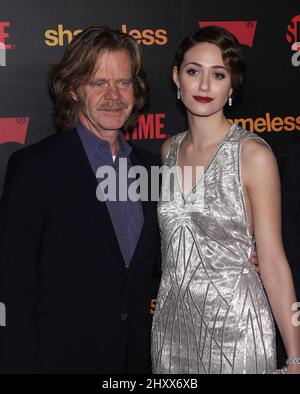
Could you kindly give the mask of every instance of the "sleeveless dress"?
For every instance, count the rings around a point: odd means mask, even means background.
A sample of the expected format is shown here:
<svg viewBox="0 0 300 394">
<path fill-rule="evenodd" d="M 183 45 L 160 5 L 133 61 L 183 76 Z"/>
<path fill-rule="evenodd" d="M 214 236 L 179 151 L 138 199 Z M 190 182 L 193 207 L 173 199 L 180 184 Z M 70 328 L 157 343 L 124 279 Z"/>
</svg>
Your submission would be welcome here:
<svg viewBox="0 0 300 394">
<path fill-rule="evenodd" d="M 152 325 L 152 367 L 154 373 L 171 374 L 236 374 L 247 373 L 252 374 L 273 373 L 276 368 L 275 328 L 272 313 L 261 281 L 249 259 L 254 246 L 246 211 L 241 178 L 241 145 L 244 140 L 255 139 L 265 144 L 264 140 L 242 128 L 232 125 L 198 181 L 194 190 L 187 194 L 183 194 L 176 175 L 168 183 L 163 176 L 162 194 L 170 189 L 173 198 L 165 199 L 160 198 L 158 205 L 158 214 L 162 243 L 162 277 Z M 169 169 L 177 164 L 178 150 L 186 131 L 177 135 L 171 145 L 164 165 Z"/>
</svg>

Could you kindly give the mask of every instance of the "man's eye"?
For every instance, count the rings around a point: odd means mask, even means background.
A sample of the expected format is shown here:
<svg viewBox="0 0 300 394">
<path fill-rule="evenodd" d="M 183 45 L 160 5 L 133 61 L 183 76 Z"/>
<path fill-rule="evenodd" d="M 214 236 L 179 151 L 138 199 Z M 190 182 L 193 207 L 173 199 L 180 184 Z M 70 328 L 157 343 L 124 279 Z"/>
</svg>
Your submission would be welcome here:
<svg viewBox="0 0 300 394">
<path fill-rule="evenodd" d="M 107 82 L 106 84 L 106 81 L 91 81 L 90 84 L 92 87 L 98 87 L 102 88 L 106 86 Z"/>
<path fill-rule="evenodd" d="M 132 82 L 131 80 L 119 80 L 119 82 L 118 80 L 116 84 L 117 86 L 117 87 L 121 88 L 125 88 L 130 86 Z"/>
</svg>

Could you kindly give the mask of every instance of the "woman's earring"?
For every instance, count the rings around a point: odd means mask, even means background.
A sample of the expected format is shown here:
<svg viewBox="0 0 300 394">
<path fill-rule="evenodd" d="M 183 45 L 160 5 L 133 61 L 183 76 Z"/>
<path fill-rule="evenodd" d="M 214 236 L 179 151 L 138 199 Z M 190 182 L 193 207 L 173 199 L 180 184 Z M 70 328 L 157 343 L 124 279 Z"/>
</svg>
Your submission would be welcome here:
<svg viewBox="0 0 300 394">
<path fill-rule="evenodd" d="M 231 106 L 232 106 L 232 96 L 230 95 L 228 99 L 228 105 Z"/>
<path fill-rule="evenodd" d="M 177 99 L 180 100 L 181 96 L 180 92 L 180 88 L 178 85 L 177 90 Z"/>
</svg>

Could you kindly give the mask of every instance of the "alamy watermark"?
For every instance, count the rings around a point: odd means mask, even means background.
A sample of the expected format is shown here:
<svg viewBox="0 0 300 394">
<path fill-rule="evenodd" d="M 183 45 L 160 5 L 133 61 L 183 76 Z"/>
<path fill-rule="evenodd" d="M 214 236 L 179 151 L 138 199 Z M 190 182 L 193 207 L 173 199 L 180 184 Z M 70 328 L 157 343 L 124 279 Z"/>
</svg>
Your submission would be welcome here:
<svg viewBox="0 0 300 394">
<path fill-rule="evenodd" d="M 151 166 L 150 170 L 142 166 L 130 166 L 128 162 L 127 158 L 120 158 L 117 166 L 108 165 L 99 167 L 96 174 L 99 183 L 96 190 L 96 196 L 100 202 L 108 201 L 156 201 L 184 203 L 187 210 L 192 211 L 202 210 L 204 206 L 204 181 L 203 177 L 204 171 L 204 166 L 184 166 L 183 169 L 179 166 Z"/>
<path fill-rule="evenodd" d="M 2 327 L 6 326 L 6 308 L 4 303 L 0 302 L 0 327 Z"/>
<path fill-rule="evenodd" d="M 295 42 L 293 46 L 293 47 L 296 52 L 292 55 L 291 61 L 293 66 L 296 67 L 300 66 L 300 42 Z"/>
<path fill-rule="evenodd" d="M 6 66 L 6 48 L 4 44 L 5 43 L 0 42 L 0 66 Z"/>
</svg>

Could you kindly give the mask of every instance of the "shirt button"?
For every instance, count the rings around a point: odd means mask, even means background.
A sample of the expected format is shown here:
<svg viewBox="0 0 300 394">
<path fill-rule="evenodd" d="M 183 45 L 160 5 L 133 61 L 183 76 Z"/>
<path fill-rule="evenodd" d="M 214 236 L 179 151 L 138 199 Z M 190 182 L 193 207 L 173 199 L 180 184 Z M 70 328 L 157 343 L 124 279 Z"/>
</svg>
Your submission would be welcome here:
<svg viewBox="0 0 300 394">
<path fill-rule="evenodd" d="M 125 229 L 121 229 L 120 232 L 121 237 L 122 236 L 126 236 L 126 230 Z"/>
<path fill-rule="evenodd" d="M 123 313 L 122 315 L 121 313 L 121 320 L 124 321 L 128 319 L 128 314 L 127 313 Z"/>
</svg>

